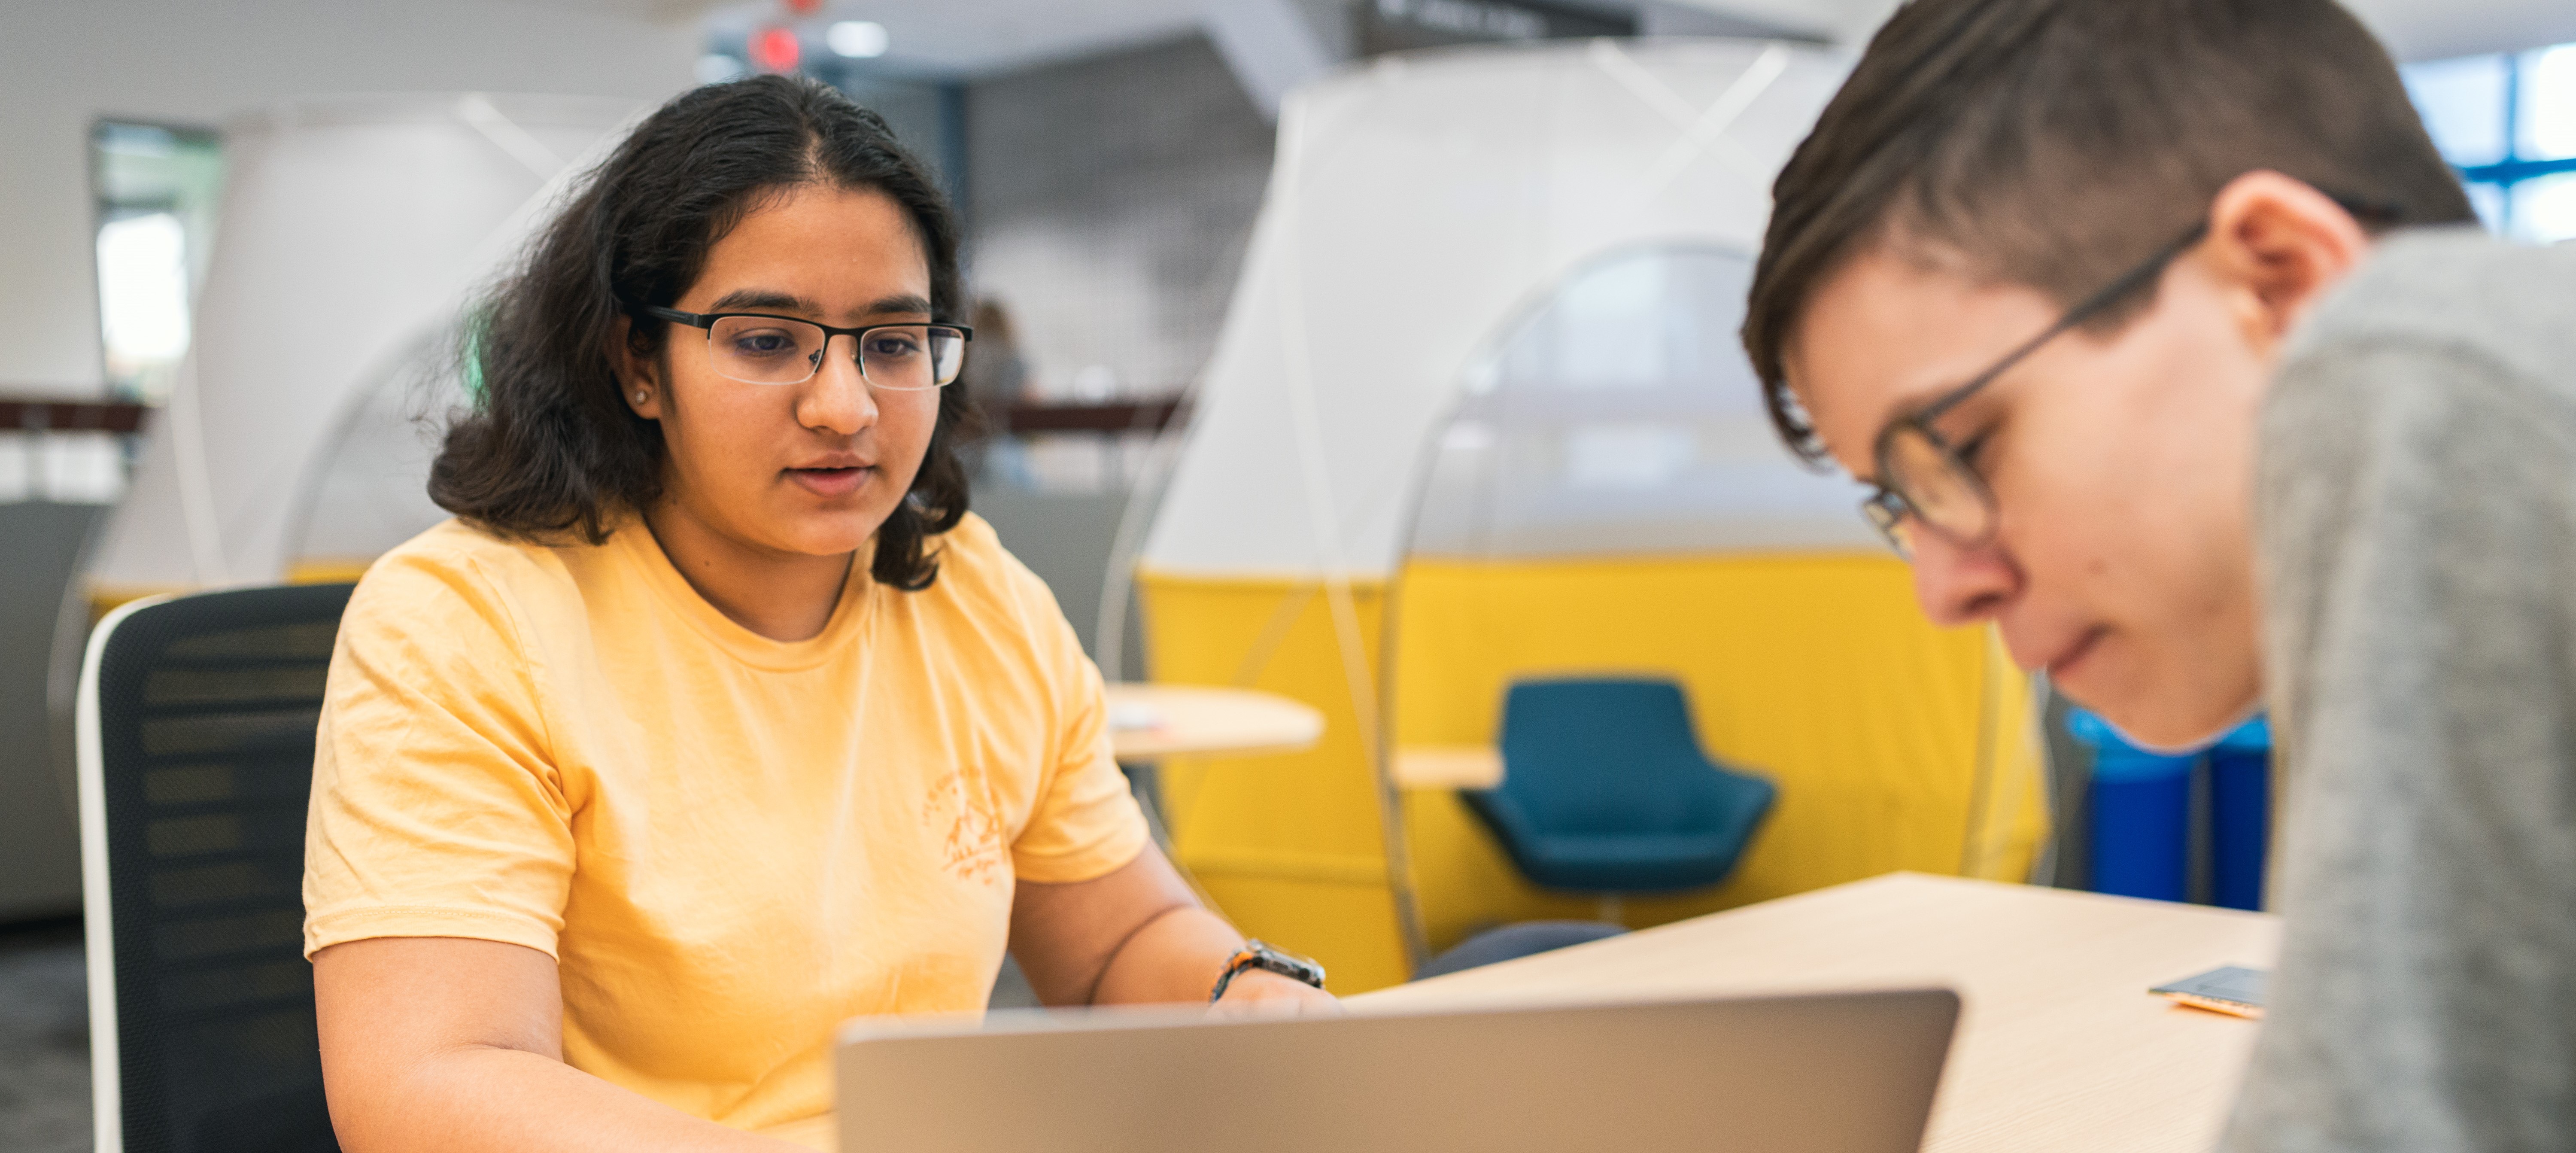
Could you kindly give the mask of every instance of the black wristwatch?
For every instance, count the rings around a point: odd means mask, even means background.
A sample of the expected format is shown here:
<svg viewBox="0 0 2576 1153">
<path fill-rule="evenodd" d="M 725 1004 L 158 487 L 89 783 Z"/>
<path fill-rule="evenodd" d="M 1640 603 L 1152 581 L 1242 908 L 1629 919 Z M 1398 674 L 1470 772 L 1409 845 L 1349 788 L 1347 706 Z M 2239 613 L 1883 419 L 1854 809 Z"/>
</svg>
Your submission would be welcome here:
<svg viewBox="0 0 2576 1153">
<path fill-rule="evenodd" d="M 1248 940 L 1246 947 L 1230 958 L 1224 972 L 1215 984 L 1209 998 L 1211 1004 L 1220 999 L 1236 976 L 1248 969 L 1260 969 L 1298 980 L 1318 989 L 1324 988 L 1326 976 L 1324 968 L 1313 960 L 1278 950 L 1257 939 Z"/>
</svg>

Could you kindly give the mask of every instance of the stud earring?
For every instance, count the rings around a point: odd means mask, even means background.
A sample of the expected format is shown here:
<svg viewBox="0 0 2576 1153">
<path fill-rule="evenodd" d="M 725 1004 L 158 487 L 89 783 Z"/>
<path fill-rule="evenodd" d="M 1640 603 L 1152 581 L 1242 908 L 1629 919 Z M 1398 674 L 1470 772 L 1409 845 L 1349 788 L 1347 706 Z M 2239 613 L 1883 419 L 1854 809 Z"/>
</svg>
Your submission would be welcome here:
<svg viewBox="0 0 2576 1153">
<path fill-rule="evenodd" d="M 642 391 L 638 391 L 634 397 L 635 402 L 639 405 L 646 403 L 649 393 Z"/>
</svg>

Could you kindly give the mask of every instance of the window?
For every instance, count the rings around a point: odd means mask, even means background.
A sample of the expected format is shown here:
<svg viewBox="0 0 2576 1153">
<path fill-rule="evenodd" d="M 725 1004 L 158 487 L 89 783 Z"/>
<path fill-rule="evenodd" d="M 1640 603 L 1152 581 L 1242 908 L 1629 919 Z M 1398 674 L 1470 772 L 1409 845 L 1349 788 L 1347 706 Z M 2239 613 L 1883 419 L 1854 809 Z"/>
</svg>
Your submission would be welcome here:
<svg viewBox="0 0 2576 1153">
<path fill-rule="evenodd" d="M 95 239 L 102 342 L 108 383 L 116 399 L 158 403 L 167 397 L 189 343 L 191 305 L 208 258 L 221 177 L 220 149 L 212 132 L 101 120 L 92 130 L 92 164 L 98 226 Z"/>
<path fill-rule="evenodd" d="M 2401 71 L 2437 147 L 2461 173 L 2481 218 L 2500 234 L 2539 243 L 2576 239 L 2576 43 L 2517 53 L 2479 56 L 2409 65 Z"/>
</svg>

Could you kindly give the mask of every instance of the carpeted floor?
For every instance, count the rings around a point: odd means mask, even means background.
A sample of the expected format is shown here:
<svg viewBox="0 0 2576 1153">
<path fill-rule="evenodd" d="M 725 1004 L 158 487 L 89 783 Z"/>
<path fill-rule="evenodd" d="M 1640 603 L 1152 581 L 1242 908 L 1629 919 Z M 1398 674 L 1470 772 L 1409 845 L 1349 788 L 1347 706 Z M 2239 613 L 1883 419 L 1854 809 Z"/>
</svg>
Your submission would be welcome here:
<svg viewBox="0 0 2576 1153">
<path fill-rule="evenodd" d="M 88 1048 L 83 961 L 77 923 L 0 927 L 0 1149 L 14 1153 L 78 1153 L 91 1147 Z"/>
</svg>

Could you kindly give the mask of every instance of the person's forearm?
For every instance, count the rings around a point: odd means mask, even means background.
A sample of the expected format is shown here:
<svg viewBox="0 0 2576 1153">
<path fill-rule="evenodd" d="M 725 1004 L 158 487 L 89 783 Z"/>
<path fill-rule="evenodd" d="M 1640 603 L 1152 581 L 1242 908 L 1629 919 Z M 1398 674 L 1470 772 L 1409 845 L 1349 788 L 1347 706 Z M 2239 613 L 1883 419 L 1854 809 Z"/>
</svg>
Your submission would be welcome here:
<svg viewBox="0 0 2576 1153">
<path fill-rule="evenodd" d="M 1221 918 L 1201 907 L 1174 908 L 1137 931 L 1109 959 L 1092 999 L 1094 1004 L 1123 1004 L 1173 1002 L 1204 1003 L 1230 957 L 1244 946 L 1244 938 Z"/>
<path fill-rule="evenodd" d="M 1023 882 L 1012 911 L 1012 948 L 1032 986 L 1049 1006 L 1132 1004 L 1204 1004 L 1231 957 L 1245 946 L 1244 938 L 1221 917 L 1203 907 L 1183 879 L 1156 846 L 1148 844 L 1127 865 L 1092 880 L 1062 884 Z M 1277 1000 L 1291 1003 L 1293 1012 L 1328 996 L 1292 978 L 1257 971 L 1245 973 L 1227 987 L 1226 1008 Z"/>
<path fill-rule="evenodd" d="M 369 1100 L 364 1107 L 349 1107 L 339 1085 L 331 1092 L 335 1129 L 349 1153 L 530 1153 L 642 1153 L 689 1150 L 693 1153 L 780 1153 L 797 1147 L 688 1115 L 536 1053 L 488 1046 L 465 1046 L 432 1054 L 398 1073 L 394 1083 L 347 1087 Z"/>
</svg>

